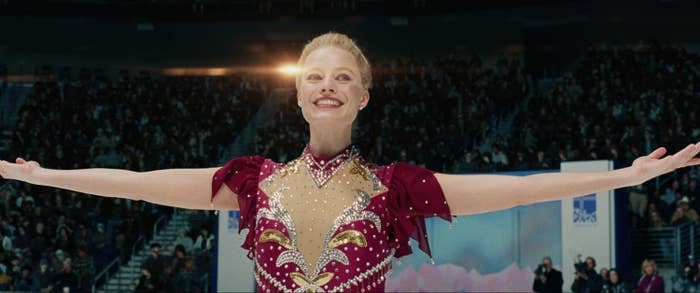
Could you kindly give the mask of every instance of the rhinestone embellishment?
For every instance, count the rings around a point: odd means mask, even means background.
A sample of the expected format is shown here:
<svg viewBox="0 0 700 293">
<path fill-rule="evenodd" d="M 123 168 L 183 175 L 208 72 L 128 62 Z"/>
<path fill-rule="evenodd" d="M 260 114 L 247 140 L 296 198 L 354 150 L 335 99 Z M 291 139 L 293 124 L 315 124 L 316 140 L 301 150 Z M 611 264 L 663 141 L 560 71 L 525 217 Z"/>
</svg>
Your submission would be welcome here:
<svg viewBox="0 0 700 293">
<path fill-rule="evenodd" d="M 320 188 L 325 185 L 342 166 L 349 161 L 354 159 L 359 153 L 355 146 L 348 147 L 342 152 L 326 162 L 325 161 L 317 162 L 314 158 L 309 146 L 308 143 L 303 152 L 302 157 L 307 167 L 307 171 L 312 178 L 317 187 Z"/>
</svg>

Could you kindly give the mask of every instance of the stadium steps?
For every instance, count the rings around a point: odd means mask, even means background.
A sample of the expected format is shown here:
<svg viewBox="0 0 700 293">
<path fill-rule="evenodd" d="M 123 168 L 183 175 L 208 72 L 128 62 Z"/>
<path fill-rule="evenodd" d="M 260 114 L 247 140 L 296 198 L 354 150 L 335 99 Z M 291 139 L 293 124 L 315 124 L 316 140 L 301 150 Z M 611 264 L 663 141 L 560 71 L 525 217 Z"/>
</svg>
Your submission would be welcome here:
<svg viewBox="0 0 700 293">
<path fill-rule="evenodd" d="M 113 276 L 101 287 L 95 291 L 99 293 L 133 292 L 138 284 L 141 275 L 143 263 L 150 256 L 150 243 L 147 243 L 134 255 L 131 258 L 127 264 L 120 267 L 117 273 Z M 189 229 L 189 217 L 198 211 L 185 210 L 181 210 L 181 212 L 174 216 L 157 234 L 151 242 L 151 243 L 158 242 L 161 246 L 161 255 L 170 255 L 174 249 L 174 242 L 177 236 L 177 232 L 182 229 Z"/>
<path fill-rule="evenodd" d="M 248 121 L 247 125 L 243 127 L 232 144 L 224 151 L 220 159 L 220 163 L 224 163 L 232 158 L 237 156 L 250 155 L 251 152 L 248 147 L 252 144 L 259 127 L 265 126 L 280 109 L 281 105 L 295 92 L 290 88 L 273 88 L 266 97 L 263 103 L 258 110 Z"/>
<path fill-rule="evenodd" d="M 677 270 L 672 267 L 674 266 L 665 266 L 661 265 L 663 266 L 657 266 L 658 274 L 662 276 L 664 279 L 664 283 L 665 287 L 664 292 L 673 292 L 672 288 L 673 284 L 673 276 L 674 278 L 677 274 Z"/>
</svg>

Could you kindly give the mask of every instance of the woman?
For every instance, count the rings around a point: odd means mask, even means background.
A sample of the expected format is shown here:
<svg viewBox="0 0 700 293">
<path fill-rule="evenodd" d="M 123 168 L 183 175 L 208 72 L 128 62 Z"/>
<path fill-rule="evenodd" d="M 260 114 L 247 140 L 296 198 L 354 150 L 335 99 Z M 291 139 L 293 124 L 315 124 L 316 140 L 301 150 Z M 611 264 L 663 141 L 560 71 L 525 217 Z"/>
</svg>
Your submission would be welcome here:
<svg viewBox="0 0 700 293">
<path fill-rule="evenodd" d="M 652 260 L 647 259 L 643 261 L 641 268 L 642 276 L 638 282 L 638 285 L 634 293 L 657 293 L 664 292 L 665 288 L 664 278 L 658 274 L 655 262 Z"/>
<path fill-rule="evenodd" d="M 54 170 L 40 167 L 38 163 L 17 158 L 16 163 L 0 162 L 0 175 L 6 178 L 104 196 L 119 197 L 191 209 L 241 210 L 240 229 L 251 229 L 242 245 L 256 264 L 255 275 L 260 290 L 301 291 L 311 290 L 342 291 L 383 290 L 392 257 L 400 257 L 411 253 L 408 237 L 418 240 L 420 249 L 430 255 L 424 217 L 436 216 L 450 221 L 451 216 L 487 212 L 531 203 L 568 198 L 616 188 L 636 185 L 677 168 L 699 164 L 700 160 L 692 158 L 700 151 L 700 143 L 691 145 L 674 155 L 661 159 L 666 151 L 663 147 L 635 160 L 632 167 L 602 173 L 582 173 L 540 174 L 523 177 L 492 175 L 453 175 L 438 173 L 411 164 L 401 163 L 379 166 L 367 163 L 351 143 L 351 127 L 358 113 L 370 103 L 371 66 L 355 43 L 344 34 L 328 33 L 315 38 L 305 46 L 298 63 L 301 69 L 296 78 L 297 102 L 309 127 L 310 139 L 300 156 L 287 163 L 280 163 L 258 156 L 236 157 L 221 167 L 198 169 L 172 169 L 143 172 L 101 168 L 70 170 Z"/>
<path fill-rule="evenodd" d="M 616 268 L 611 268 L 608 272 L 608 279 L 603 286 L 602 293 L 630 293 L 629 289 L 621 279 L 618 272 Z"/>
</svg>

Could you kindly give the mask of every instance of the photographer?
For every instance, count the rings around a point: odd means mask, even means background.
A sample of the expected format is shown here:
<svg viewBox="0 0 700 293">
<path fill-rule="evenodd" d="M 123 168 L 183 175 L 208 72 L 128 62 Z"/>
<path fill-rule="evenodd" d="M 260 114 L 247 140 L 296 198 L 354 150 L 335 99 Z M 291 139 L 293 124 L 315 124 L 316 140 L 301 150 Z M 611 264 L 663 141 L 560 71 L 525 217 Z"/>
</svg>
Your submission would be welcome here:
<svg viewBox="0 0 700 293">
<path fill-rule="evenodd" d="M 584 262 L 579 261 L 575 263 L 576 275 L 575 279 L 571 287 L 572 292 L 577 293 L 593 293 L 602 292 L 602 287 L 603 283 L 601 278 L 595 270 L 596 263 L 594 258 L 589 256 Z"/>
<path fill-rule="evenodd" d="M 550 292 L 562 292 L 562 288 L 563 282 L 562 273 L 552 267 L 552 261 L 550 257 L 544 257 L 541 264 L 540 263 L 535 271 L 536 277 L 533 284 L 532 290 L 539 293 Z"/>
</svg>

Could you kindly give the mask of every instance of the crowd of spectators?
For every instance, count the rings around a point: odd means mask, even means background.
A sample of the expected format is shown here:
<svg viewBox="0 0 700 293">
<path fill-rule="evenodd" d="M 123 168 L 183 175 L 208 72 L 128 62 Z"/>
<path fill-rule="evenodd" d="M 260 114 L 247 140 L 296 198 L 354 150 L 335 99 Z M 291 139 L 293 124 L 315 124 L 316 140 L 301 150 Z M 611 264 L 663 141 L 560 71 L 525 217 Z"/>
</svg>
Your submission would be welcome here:
<svg viewBox="0 0 700 293">
<path fill-rule="evenodd" d="M 670 153 L 700 139 L 700 128 L 697 123 L 698 104 L 693 102 L 700 93 L 694 89 L 700 73 L 698 57 L 679 47 L 655 45 L 616 47 L 592 46 L 570 73 L 530 90 L 519 59 L 500 58 L 493 67 L 484 66 L 478 55 L 437 57 L 429 61 L 407 58 L 378 62 L 374 66 L 370 104 L 359 113 L 352 138 L 366 157 L 379 164 L 402 161 L 418 164 L 439 171 L 461 173 L 547 169 L 558 169 L 561 161 L 610 159 L 622 166 L 629 166 L 635 158 L 649 153 L 659 146 L 666 146 Z M 269 123 L 259 128 L 251 150 L 285 162 L 297 155 L 308 137 L 308 129 L 291 94 L 287 102 Z M 511 126 L 504 134 L 493 129 L 509 114 L 515 116 Z M 693 168 L 687 175 L 697 179 L 699 170 Z"/>
<path fill-rule="evenodd" d="M 413 58 L 399 58 L 375 63 L 369 105 L 361 111 L 354 126 L 353 141 L 358 146 L 365 157 L 376 163 L 384 164 L 396 161 L 404 161 L 425 166 L 434 170 L 449 170 L 457 167 L 454 162 L 461 157 L 465 149 L 484 151 L 484 162 L 471 161 L 467 164 L 481 170 L 494 170 L 509 161 L 496 145 L 494 158 L 488 154 L 492 147 L 490 140 L 495 126 L 509 111 L 515 103 L 523 98 L 527 90 L 526 79 L 519 59 L 501 57 L 493 67 L 485 66 L 477 54 L 465 56 L 453 54 L 446 57 L 438 57 L 428 60 Z M 291 95 L 269 123 L 259 128 L 251 148 L 253 152 L 269 156 L 280 161 L 292 159 L 299 154 L 308 138 L 308 128 L 294 99 Z"/>
<path fill-rule="evenodd" d="M 19 112 L 19 118 L 14 128 L 9 151 L 1 155 L 6 158 L 21 157 L 39 162 L 43 167 L 57 169 L 116 168 L 137 171 L 172 168 L 211 167 L 218 163 L 225 148 L 229 147 L 236 134 L 258 107 L 266 90 L 264 80 L 243 76 L 209 77 L 169 77 L 152 75 L 145 72 L 135 73 L 123 72 L 108 74 L 101 70 L 41 67 L 35 75 L 44 77 L 33 84 L 33 88 Z M 162 215 L 169 215 L 173 209 L 144 202 L 93 196 L 65 190 L 2 180 L 0 194 L 3 200 L 0 210 L 0 290 L 55 291 L 67 287 L 74 291 L 89 291 L 96 274 L 118 256 L 124 264 L 132 252 L 132 245 L 140 235 L 150 239 L 155 220 Z M 211 261 L 211 234 L 179 253 L 191 260 L 191 265 L 175 267 L 174 273 L 209 270 Z M 212 231 L 212 220 L 194 226 L 181 237 L 186 245 L 186 238 L 201 238 L 199 230 Z"/>
<path fill-rule="evenodd" d="M 180 231 L 171 254 L 161 255 L 161 245 L 157 243 L 151 243 L 151 253 L 144 263 L 138 285 L 134 288 L 136 292 L 202 292 L 206 284 L 204 280 L 211 276 L 208 274 L 213 264 L 215 243 L 214 235 L 208 231 L 213 222 L 202 227 L 194 242 L 185 229 Z M 208 221 L 214 221 L 211 217 Z"/>
<path fill-rule="evenodd" d="M 694 102 L 700 97 L 700 92 L 694 87 L 700 78 L 700 60 L 696 54 L 687 52 L 682 46 L 651 44 L 631 46 L 591 46 L 580 63 L 572 73 L 564 76 L 531 98 L 518 114 L 509 144 L 518 157 L 526 150 L 535 149 L 549 167 L 558 168 L 561 161 L 606 159 L 613 160 L 622 167 L 631 165 L 636 158 L 650 153 L 659 146 L 665 146 L 671 154 L 700 139 L 700 131 L 697 115 L 700 109 L 700 104 Z M 631 210 L 631 222 L 633 227 L 662 227 L 689 222 L 698 222 L 696 210 L 700 208 L 697 187 L 700 168 L 685 168 L 661 178 L 660 185 L 654 180 L 633 189 L 630 196 Z"/>
</svg>

